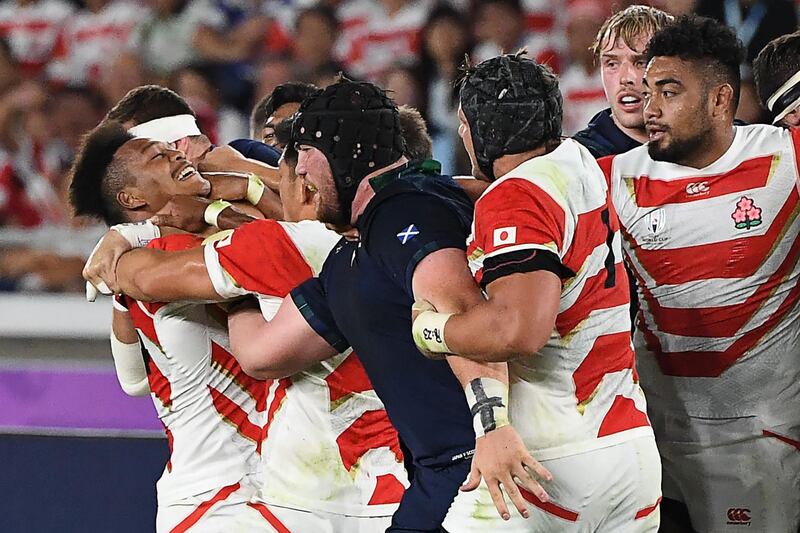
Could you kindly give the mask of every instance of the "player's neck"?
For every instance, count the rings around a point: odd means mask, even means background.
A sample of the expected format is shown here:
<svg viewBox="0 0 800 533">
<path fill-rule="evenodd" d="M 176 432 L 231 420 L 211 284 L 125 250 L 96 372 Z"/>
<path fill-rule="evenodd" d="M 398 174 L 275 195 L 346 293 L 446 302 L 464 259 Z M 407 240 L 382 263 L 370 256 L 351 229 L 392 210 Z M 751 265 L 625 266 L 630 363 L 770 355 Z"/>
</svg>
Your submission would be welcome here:
<svg viewBox="0 0 800 533">
<path fill-rule="evenodd" d="M 708 137 L 708 142 L 704 143 L 695 150 L 682 161 L 675 161 L 680 165 L 692 168 L 699 169 L 705 168 L 717 161 L 726 153 L 732 144 L 735 136 L 735 129 L 731 123 L 727 128 L 712 132 Z"/>
<path fill-rule="evenodd" d="M 561 141 L 559 140 L 554 142 L 548 143 L 543 146 L 533 150 L 516 154 L 504 155 L 495 160 L 493 164 L 494 177 L 498 178 L 506 174 L 526 161 L 546 154 L 554 150 L 560 145 Z"/>
<path fill-rule="evenodd" d="M 351 224 L 354 226 L 359 216 L 362 214 L 369 202 L 376 195 L 369 182 L 370 179 L 406 164 L 409 160 L 403 156 L 395 162 L 387 166 L 381 168 L 367 175 L 359 184 L 353 201 L 351 205 Z"/>
</svg>

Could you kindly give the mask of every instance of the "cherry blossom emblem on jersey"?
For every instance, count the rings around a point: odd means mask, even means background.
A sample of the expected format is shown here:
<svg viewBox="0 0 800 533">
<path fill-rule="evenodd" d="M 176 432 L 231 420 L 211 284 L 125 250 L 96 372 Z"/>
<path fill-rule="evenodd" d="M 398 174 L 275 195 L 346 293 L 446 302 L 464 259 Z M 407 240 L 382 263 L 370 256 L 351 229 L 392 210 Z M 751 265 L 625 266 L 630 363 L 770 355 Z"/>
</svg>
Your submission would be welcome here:
<svg viewBox="0 0 800 533">
<path fill-rule="evenodd" d="M 735 223 L 736 229 L 748 229 L 762 224 L 761 209 L 755 205 L 753 199 L 743 196 L 736 204 L 736 209 L 731 216 Z"/>
</svg>

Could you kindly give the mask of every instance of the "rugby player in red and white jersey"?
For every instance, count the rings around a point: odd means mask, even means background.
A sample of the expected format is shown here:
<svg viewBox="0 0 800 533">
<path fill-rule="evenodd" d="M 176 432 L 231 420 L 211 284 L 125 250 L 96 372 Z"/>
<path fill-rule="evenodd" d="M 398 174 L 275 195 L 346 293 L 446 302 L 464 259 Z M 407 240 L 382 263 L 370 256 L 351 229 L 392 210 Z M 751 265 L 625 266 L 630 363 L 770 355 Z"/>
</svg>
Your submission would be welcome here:
<svg viewBox="0 0 800 533">
<path fill-rule="evenodd" d="M 171 453 L 163 474 L 157 484 L 158 508 L 156 530 L 160 532 L 206 531 L 213 532 L 239 528 L 250 531 L 276 531 L 265 518 L 274 517 L 248 504 L 258 488 L 257 477 L 267 395 L 266 385 L 245 375 L 229 352 L 225 315 L 205 305 L 145 303 L 123 296 L 116 304 L 112 340 L 115 362 L 123 388 L 130 393 L 142 393 L 142 373 L 146 371 L 146 382 L 167 435 Z M 86 137 L 72 170 L 71 199 L 77 213 L 99 217 L 109 224 L 144 220 L 157 212 L 170 197 L 177 194 L 207 194 L 211 186 L 178 151 L 169 149 L 164 143 L 135 138 L 114 122 L 99 126 Z M 199 246 L 199 238 L 188 234 L 175 234 L 150 241 L 149 246 L 158 249 L 185 249 Z M 127 320 L 122 312 L 128 312 L 141 340 L 141 347 L 125 328 Z M 151 228 L 150 237 L 158 236 Z"/>
<path fill-rule="evenodd" d="M 795 533 L 800 525 L 800 296 L 800 230 L 798 186 L 800 131 L 763 125 L 733 126 L 740 85 L 739 65 L 744 53 L 734 31 L 708 18 L 682 18 L 658 31 L 648 43 L 644 114 L 649 144 L 599 162 L 607 174 L 623 233 L 625 251 L 638 282 L 640 310 L 635 341 L 638 365 L 664 467 L 664 497 L 686 505 L 692 529 L 701 532 L 733 531 L 747 525 L 756 531 Z"/>
<path fill-rule="evenodd" d="M 290 378 L 270 380 L 264 390 L 266 413 L 255 507 L 281 524 L 286 530 L 385 531 L 407 483 L 397 436 L 355 353 L 342 353 Z M 182 301 L 219 300 L 257 293 L 263 314 L 270 319 L 286 294 L 297 284 L 317 273 L 339 236 L 313 221 L 292 222 L 256 221 L 222 204 L 215 222 L 226 228 L 250 221 L 219 241 L 179 253 L 160 253 L 151 247 L 122 255 L 116 270 L 118 287 L 109 279 L 111 286 L 140 300 Z M 286 161 L 281 163 L 285 219 L 305 220 L 314 208 L 303 180 L 297 180 Z"/>
<path fill-rule="evenodd" d="M 546 504 L 521 488 L 531 515 L 527 521 L 514 516 L 509 524 L 480 509 L 491 509 L 490 495 L 485 486 L 457 497 L 443 526 L 451 531 L 566 531 L 625 532 L 656 531 L 659 525 L 660 462 L 634 365 L 634 354 L 630 339 L 629 292 L 622 256 L 619 228 L 602 172 L 590 152 L 573 140 L 561 140 L 561 100 L 557 80 L 549 69 L 519 55 L 499 56 L 468 70 L 460 90 L 460 133 L 473 164 L 473 173 L 491 184 L 476 203 L 474 224 L 467 251 L 470 268 L 489 298 L 461 314 L 436 313 L 427 302 L 418 302 L 418 309 L 427 309 L 417 316 L 413 325 L 416 344 L 426 352 L 457 354 L 475 360 L 508 361 L 510 388 L 487 378 L 474 380 L 466 394 L 475 396 L 476 432 L 511 422 L 532 454 L 552 475 L 552 481 L 541 482 L 551 499 Z"/>
</svg>

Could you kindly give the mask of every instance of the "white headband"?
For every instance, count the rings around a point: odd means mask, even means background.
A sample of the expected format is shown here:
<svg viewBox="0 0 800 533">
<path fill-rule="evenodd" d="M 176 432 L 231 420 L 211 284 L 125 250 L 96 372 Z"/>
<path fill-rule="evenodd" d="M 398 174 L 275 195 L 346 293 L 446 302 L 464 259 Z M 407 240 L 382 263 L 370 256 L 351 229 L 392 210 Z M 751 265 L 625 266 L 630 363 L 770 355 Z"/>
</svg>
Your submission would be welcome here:
<svg viewBox="0 0 800 533">
<path fill-rule="evenodd" d="M 778 89 L 771 95 L 767 101 L 767 107 L 771 112 L 777 100 L 794 87 L 800 80 L 800 70 L 791 77 Z M 773 123 L 774 124 L 778 122 L 800 105 L 800 99 L 797 99 L 774 118 Z"/>
<path fill-rule="evenodd" d="M 160 118 L 148 121 L 133 127 L 127 131 L 138 138 L 147 138 L 158 141 L 167 142 L 172 142 L 185 137 L 200 135 L 201 133 L 193 116 L 189 114 L 184 114 Z"/>
</svg>

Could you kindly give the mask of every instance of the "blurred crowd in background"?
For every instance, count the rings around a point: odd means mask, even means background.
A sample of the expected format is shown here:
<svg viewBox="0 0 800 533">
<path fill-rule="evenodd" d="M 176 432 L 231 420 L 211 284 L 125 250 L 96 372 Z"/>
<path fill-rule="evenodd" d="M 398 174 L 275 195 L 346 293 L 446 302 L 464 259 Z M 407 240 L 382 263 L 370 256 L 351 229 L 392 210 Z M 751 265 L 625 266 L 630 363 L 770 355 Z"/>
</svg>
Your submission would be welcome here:
<svg viewBox="0 0 800 533">
<path fill-rule="evenodd" d="M 564 135 L 570 135 L 585 127 L 590 118 L 607 105 L 596 61 L 589 49 L 606 16 L 635 2 L 593 0 L 201 0 L 0 0 L 0 291 L 82 291 L 80 269 L 102 229 L 71 216 L 66 199 L 66 174 L 82 134 L 99 122 L 110 107 L 134 87 L 151 82 L 168 86 L 186 98 L 197 114 L 200 127 L 216 144 L 249 136 L 248 119 L 252 106 L 279 84 L 292 79 L 326 86 L 341 72 L 353 79 L 367 79 L 388 88 L 396 102 L 418 108 L 425 118 L 434 141 L 434 154 L 448 174 L 468 173 L 468 163 L 457 135 L 455 80 L 466 53 L 473 62 L 526 47 L 530 56 L 550 65 L 560 76 L 564 104 Z M 667 0 L 648 3 L 674 14 L 693 12 L 719 19 L 735 28 L 748 50 L 748 62 L 774 37 L 797 30 L 798 0 Z M 753 91 L 748 63 L 741 66 L 745 82 L 738 117 L 747 122 L 761 122 L 765 118 Z"/>
</svg>

